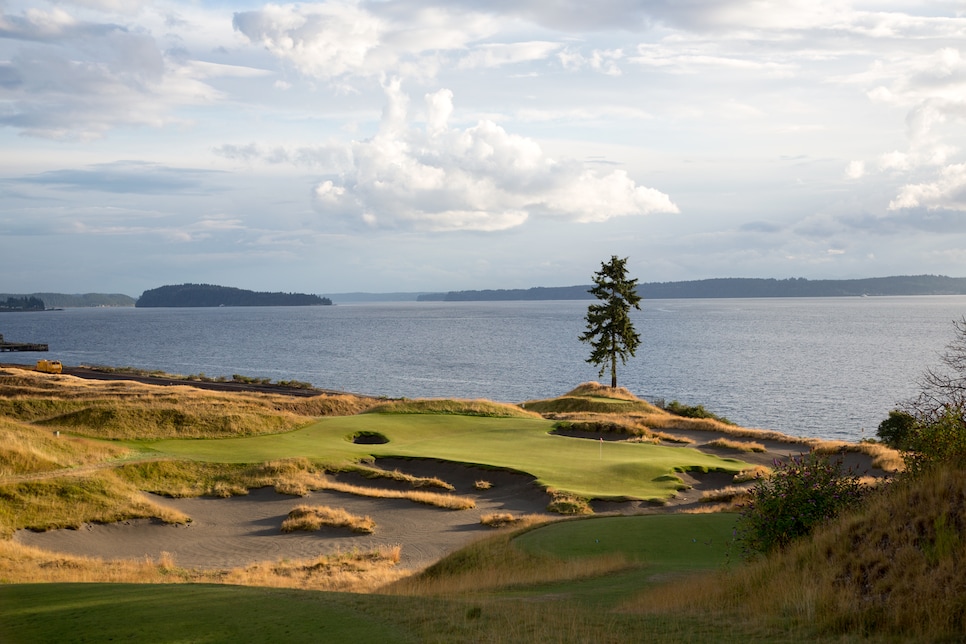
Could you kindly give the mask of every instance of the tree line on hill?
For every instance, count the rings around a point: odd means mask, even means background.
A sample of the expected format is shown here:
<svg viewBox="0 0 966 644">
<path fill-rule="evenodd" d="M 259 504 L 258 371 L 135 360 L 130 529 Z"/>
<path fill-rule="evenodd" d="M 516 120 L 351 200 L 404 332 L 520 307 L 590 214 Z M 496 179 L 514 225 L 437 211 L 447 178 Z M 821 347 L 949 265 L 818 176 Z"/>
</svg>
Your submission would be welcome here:
<svg viewBox="0 0 966 644">
<path fill-rule="evenodd" d="M 31 296 L 26 296 L 22 297 L 8 297 L 4 300 L 0 300 L 0 311 L 42 311 L 46 310 L 46 306 L 42 299 Z"/>
<path fill-rule="evenodd" d="M 19 294 L 0 294 L 0 300 L 12 298 L 36 298 L 43 301 L 46 307 L 55 309 L 61 308 L 110 307 L 119 307 L 134 306 L 135 299 L 127 295 L 119 294 L 90 293 L 80 294 L 48 293 Z"/>
<path fill-rule="evenodd" d="M 918 275 L 839 280 L 810 280 L 803 278 L 776 279 L 772 278 L 721 278 L 687 281 L 639 283 L 636 292 L 645 299 L 798 297 L 831 297 L 941 295 L 966 295 L 966 279 L 937 275 Z M 525 289 L 469 290 L 419 295 L 417 301 L 448 301 L 568 300 L 594 299 L 590 291 L 592 284 L 561 287 L 538 287 Z"/>
<path fill-rule="evenodd" d="M 168 285 L 145 291 L 135 303 L 135 307 L 230 307 L 253 306 L 304 306 L 331 305 L 332 301 L 328 298 L 310 294 L 271 292 L 257 292 L 243 289 L 206 284 L 184 284 L 180 285 Z"/>
</svg>

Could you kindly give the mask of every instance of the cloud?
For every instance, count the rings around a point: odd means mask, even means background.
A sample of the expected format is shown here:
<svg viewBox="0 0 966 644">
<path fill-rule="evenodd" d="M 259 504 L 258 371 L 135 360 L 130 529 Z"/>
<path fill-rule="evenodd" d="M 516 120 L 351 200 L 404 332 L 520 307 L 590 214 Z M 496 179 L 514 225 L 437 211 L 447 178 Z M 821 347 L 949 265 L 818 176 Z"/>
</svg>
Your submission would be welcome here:
<svg viewBox="0 0 966 644">
<path fill-rule="evenodd" d="M 153 163 L 129 161 L 119 161 L 110 163 L 94 165 L 84 169 L 71 169 L 50 171 L 18 179 L 26 183 L 58 186 L 66 189 L 118 193 L 149 194 L 153 195 L 177 193 L 200 193 L 204 183 L 201 179 L 213 175 L 213 171 L 167 167 Z M 210 185 L 204 185 L 204 191 L 209 191 L 213 189 Z"/>
<path fill-rule="evenodd" d="M 923 207 L 930 209 L 941 209 L 966 210 L 966 163 L 944 166 L 935 182 L 912 184 L 904 186 L 896 197 L 889 203 L 889 210 Z"/>
<path fill-rule="evenodd" d="M 407 11 L 388 3 L 364 3 L 348 0 L 309 5 L 268 5 L 260 10 L 235 13 L 233 27 L 251 42 L 260 44 L 276 57 L 289 63 L 305 76 L 330 80 L 342 77 L 377 78 L 387 74 L 432 76 L 438 64 L 435 60 L 442 52 L 462 53 L 468 45 L 496 32 L 499 25 L 498 21 L 479 12 L 454 11 L 445 6 L 409 6 Z M 465 64 L 470 67 L 514 63 L 548 55 L 556 48 L 550 43 L 491 44 L 470 55 Z"/>
<path fill-rule="evenodd" d="M 858 161 L 852 160 L 847 166 L 845 172 L 845 177 L 853 180 L 861 178 L 866 173 L 865 164 L 863 161 Z"/>
<path fill-rule="evenodd" d="M 485 120 L 465 129 L 449 127 L 448 119 L 453 109 L 451 91 L 443 89 L 426 97 L 428 116 L 425 128 L 415 127 L 408 119 L 407 100 L 397 79 L 385 85 L 387 103 L 379 133 L 371 139 L 352 143 L 350 164 L 335 178 L 327 178 L 317 185 L 314 193 L 316 209 L 325 215 L 364 223 L 369 227 L 439 231 L 467 230 L 496 231 L 520 226 L 532 216 L 584 222 L 601 222 L 621 216 L 679 212 L 669 196 L 655 189 L 637 185 L 623 169 L 603 173 L 577 161 L 551 159 L 534 140 L 511 134 L 494 122 Z"/>
<path fill-rule="evenodd" d="M 547 59 L 563 46 L 559 43 L 540 41 L 532 41 L 528 42 L 484 44 L 477 46 L 474 50 L 459 61 L 457 69 L 491 68 L 506 65 Z"/>
</svg>

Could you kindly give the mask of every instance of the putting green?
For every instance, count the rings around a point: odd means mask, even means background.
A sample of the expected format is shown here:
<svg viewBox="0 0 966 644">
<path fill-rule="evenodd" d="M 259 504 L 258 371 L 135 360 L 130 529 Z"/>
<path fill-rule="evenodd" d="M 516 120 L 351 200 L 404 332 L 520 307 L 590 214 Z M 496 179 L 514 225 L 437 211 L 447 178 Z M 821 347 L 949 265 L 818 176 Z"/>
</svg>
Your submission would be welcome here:
<svg viewBox="0 0 966 644">
<path fill-rule="evenodd" d="M 139 446 L 168 455 L 202 461 L 252 463 L 292 457 L 306 457 L 331 464 L 338 464 L 367 457 L 404 457 L 437 459 L 510 469 L 533 474 L 541 484 L 592 498 L 625 498 L 659 500 L 671 497 L 683 483 L 673 473 L 688 470 L 737 472 L 749 465 L 736 459 L 721 458 L 688 448 L 660 446 L 642 443 L 604 442 L 549 434 L 554 423 L 539 419 L 420 414 L 363 414 L 354 416 L 325 418 L 305 428 L 289 433 L 245 438 L 138 442 Z M 377 432 L 389 439 L 385 444 L 354 444 L 349 437 L 360 432 Z"/>
</svg>

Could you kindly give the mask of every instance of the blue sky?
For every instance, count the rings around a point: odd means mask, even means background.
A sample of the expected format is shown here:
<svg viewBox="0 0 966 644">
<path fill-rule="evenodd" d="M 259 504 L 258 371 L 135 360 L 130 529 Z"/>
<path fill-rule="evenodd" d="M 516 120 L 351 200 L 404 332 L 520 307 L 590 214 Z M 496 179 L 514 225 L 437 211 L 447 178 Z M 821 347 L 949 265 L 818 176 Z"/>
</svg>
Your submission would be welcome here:
<svg viewBox="0 0 966 644">
<path fill-rule="evenodd" d="M 628 256 L 632 275 L 646 282 L 722 277 L 847 278 L 926 273 L 966 276 L 966 4 L 940 1 L 651 1 L 421 0 L 279 4 L 244 2 L 102 0 L 0 1 L 0 292 L 119 292 L 134 295 L 163 284 L 201 282 L 254 289 L 319 293 L 455 290 L 584 284 L 610 255 Z"/>
</svg>

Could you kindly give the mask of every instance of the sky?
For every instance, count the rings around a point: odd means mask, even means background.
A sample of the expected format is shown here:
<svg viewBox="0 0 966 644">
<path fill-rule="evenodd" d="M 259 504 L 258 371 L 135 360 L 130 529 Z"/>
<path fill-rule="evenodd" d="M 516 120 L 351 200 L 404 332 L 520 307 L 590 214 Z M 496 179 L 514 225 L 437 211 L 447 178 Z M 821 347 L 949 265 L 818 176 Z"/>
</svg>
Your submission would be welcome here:
<svg viewBox="0 0 966 644">
<path fill-rule="evenodd" d="M 894 0 L 596 0 L 373 0 L 278 4 L 216 0 L 0 0 L 0 292 L 139 293 L 165 284 L 206 283 L 257 290 L 316 293 L 439 291 L 586 284 L 611 256 L 627 257 L 629 274 L 644 283 L 726 277 L 841 279 L 911 274 L 966 275 L 966 2 Z"/>
</svg>

